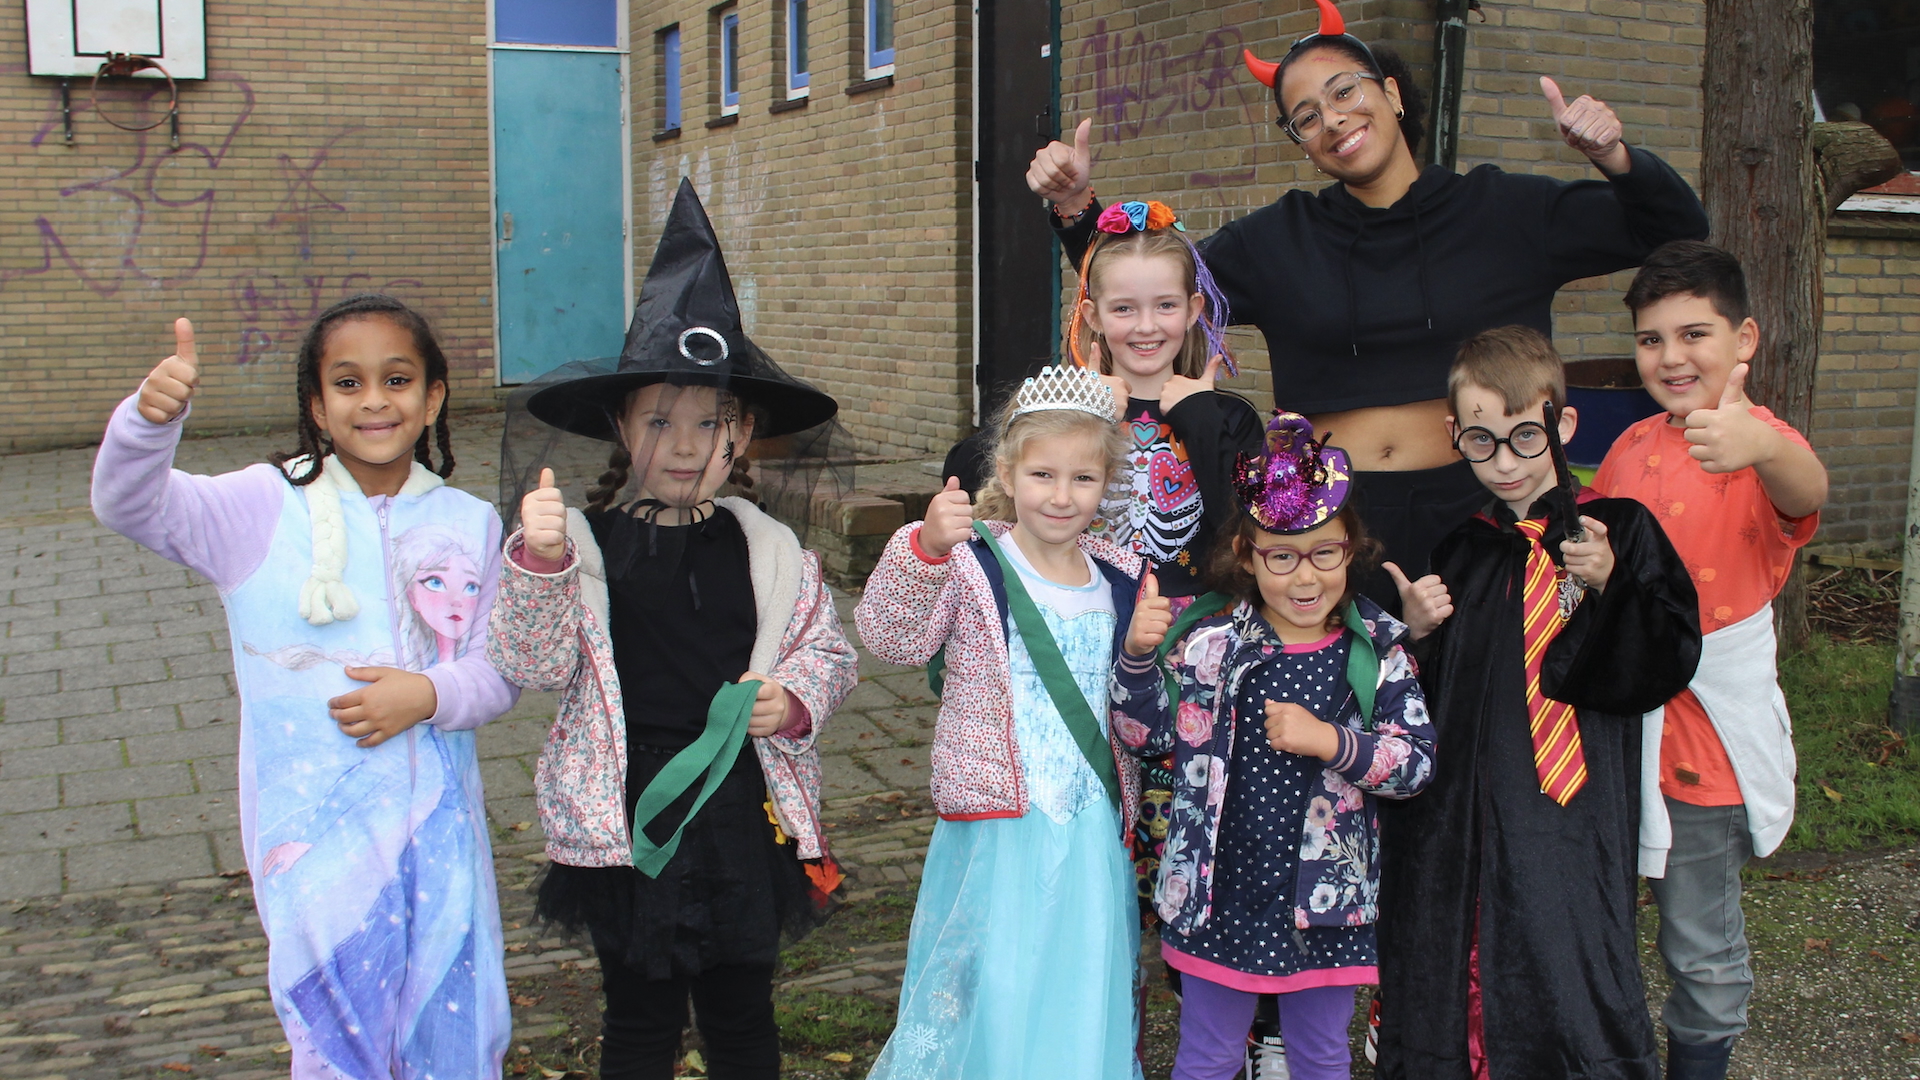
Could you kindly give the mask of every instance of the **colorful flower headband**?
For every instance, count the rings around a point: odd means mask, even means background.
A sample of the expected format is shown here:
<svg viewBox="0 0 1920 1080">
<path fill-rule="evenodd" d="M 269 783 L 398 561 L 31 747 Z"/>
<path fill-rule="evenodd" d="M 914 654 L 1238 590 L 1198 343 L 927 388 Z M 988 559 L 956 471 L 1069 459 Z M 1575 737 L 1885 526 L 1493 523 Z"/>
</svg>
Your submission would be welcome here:
<svg viewBox="0 0 1920 1080">
<path fill-rule="evenodd" d="M 1098 231 L 1116 235 L 1173 228 L 1187 246 L 1195 267 L 1197 289 L 1205 298 L 1207 309 L 1200 322 L 1208 344 L 1208 356 L 1221 356 L 1230 377 L 1239 375 L 1239 369 L 1225 347 L 1223 332 L 1229 317 L 1228 306 L 1205 261 L 1191 240 L 1185 236 L 1185 228 L 1171 208 L 1157 200 L 1124 202 L 1105 207 L 1096 220 L 1095 227 Z M 1080 330 L 1084 322 L 1080 302 L 1076 301 L 1067 334 L 1070 355 L 1077 366 L 1093 367 L 1082 348 Z M 1089 300 L 1088 285 L 1092 260 L 1101 245 L 1091 244 L 1081 266 L 1078 301 Z"/>
<path fill-rule="evenodd" d="M 1263 530 L 1279 534 L 1296 534 L 1309 531 L 1337 515 L 1350 495 L 1352 473 L 1350 459 L 1343 449 L 1326 446 L 1326 438 L 1316 441 L 1311 423 L 1302 415 L 1276 411 L 1267 428 L 1265 454 L 1239 456 L 1233 474 L 1233 488 L 1244 509 Z"/>
</svg>

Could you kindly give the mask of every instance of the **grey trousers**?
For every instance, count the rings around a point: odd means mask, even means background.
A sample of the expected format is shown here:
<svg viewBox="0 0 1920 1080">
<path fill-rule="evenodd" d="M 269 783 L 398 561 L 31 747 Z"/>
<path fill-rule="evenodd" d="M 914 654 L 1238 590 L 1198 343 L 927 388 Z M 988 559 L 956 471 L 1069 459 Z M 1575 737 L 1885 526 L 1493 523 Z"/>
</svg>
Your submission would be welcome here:
<svg viewBox="0 0 1920 1080">
<path fill-rule="evenodd" d="M 1675 1041 L 1695 1045 L 1716 1042 L 1744 1032 L 1753 980 L 1741 898 L 1741 870 L 1753 854 L 1744 805 L 1699 806 L 1665 799 L 1672 826 L 1673 843 L 1665 877 L 1647 879 L 1660 910 L 1658 946 L 1673 986 L 1661 1016 Z"/>
</svg>

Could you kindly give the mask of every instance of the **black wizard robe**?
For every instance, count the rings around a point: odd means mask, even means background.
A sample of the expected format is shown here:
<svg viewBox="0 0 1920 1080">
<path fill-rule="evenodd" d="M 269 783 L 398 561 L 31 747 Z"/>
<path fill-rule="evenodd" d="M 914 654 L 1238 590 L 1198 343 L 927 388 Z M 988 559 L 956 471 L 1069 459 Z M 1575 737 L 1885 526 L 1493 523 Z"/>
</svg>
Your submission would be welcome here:
<svg viewBox="0 0 1920 1080">
<path fill-rule="evenodd" d="M 1582 498 L 1580 511 L 1606 525 L 1617 563 L 1603 594 L 1589 590 L 1544 656 L 1542 692 L 1576 707 L 1589 779 L 1564 808 L 1540 792 L 1525 702 L 1521 596 L 1528 543 L 1502 502 L 1463 524 L 1437 546 L 1431 567 L 1448 585 L 1456 611 L 1416 652 L 1437 731 L 1434 778 L 1422 795 L 1404 802 L 1380 801 L 1382 872 L 1378 929 L 1381 1017 L 1377 1076 L 1386 1080 L 1468 1080 L 1468 963 L 1477 923 L 1486 1052 L 1493 1080 L 1658 1077 L 1656 1046 L 1640 969 L 1635 921 L 1642 714 L 1685 690 L 1695 671 L 1701 647 L 1695 588 L 1654 516 L 1632 499 Z M 1564 524 L 1550 518 L 1543 544 L 1559 563 Z"/>
</svg>

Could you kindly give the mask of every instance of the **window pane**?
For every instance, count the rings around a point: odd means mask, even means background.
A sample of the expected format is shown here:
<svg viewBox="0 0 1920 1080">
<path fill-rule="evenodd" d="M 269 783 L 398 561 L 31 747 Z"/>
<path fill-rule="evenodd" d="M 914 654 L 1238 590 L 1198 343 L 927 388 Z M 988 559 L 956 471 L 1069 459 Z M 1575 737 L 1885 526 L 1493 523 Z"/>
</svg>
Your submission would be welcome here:
<svg viewBox="0 0 1920 1080">
<path fill-rule="evenodd" d="M 721 72 L 723 105 L 732 106 L 738 103 L 738 14 L 734 13 L 722 17 L 721 49 L 722 53 Z"/>
<path fill-rule="evenodd" d="M 808 0 L 791 0 L 789 8 L 789 18 L 790 36 L 789 43 L 790 73 L 804 77 L 810 70 L 807 52 L 808 46 Z"/>
<path fill-rule="evenodd" d="M 894 62 L 893 34 L 893 0 L 867 0 L 867 65 L 869 69 L 886 67 Z"/>
<path fill-rule="evenodd" d="M 621 44 L 618 39 L 618 16 L 615 0 L 495 0 L 495 40 L 504 43 L 616 47 Z"/>
<path fill-rule="evenodd" d="M 664 105 L 662 130 L 681 128 L 681 48 L 680 31 L 676 28 L 664 32 L 661 39 L 662 74 Z"/>
</svg>

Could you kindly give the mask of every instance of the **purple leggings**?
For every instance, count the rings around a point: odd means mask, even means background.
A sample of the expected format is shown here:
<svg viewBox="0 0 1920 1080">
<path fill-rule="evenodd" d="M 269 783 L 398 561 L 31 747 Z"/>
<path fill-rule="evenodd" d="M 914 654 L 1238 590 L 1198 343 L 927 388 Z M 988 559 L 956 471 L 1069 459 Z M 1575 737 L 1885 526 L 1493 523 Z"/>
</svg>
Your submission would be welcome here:
<svg viewBox="0 0 1920 1080">
<path fill-rule="evenodd" d="M 1180 1040 L 1171 1080 L 1231 1080 L 1241 1075 L 1248 1035 L 1255 1013 L 1258 994 L 1233 989 L 1183 972 Z M 1348 1032 L 1354 1009 L 1354 989 L 1348 985 L 1301 990 L 1277 995 L 1281 1030 L 1292 1080 L 1348 1080 L 1352 1072 Z"/>
</svg>

